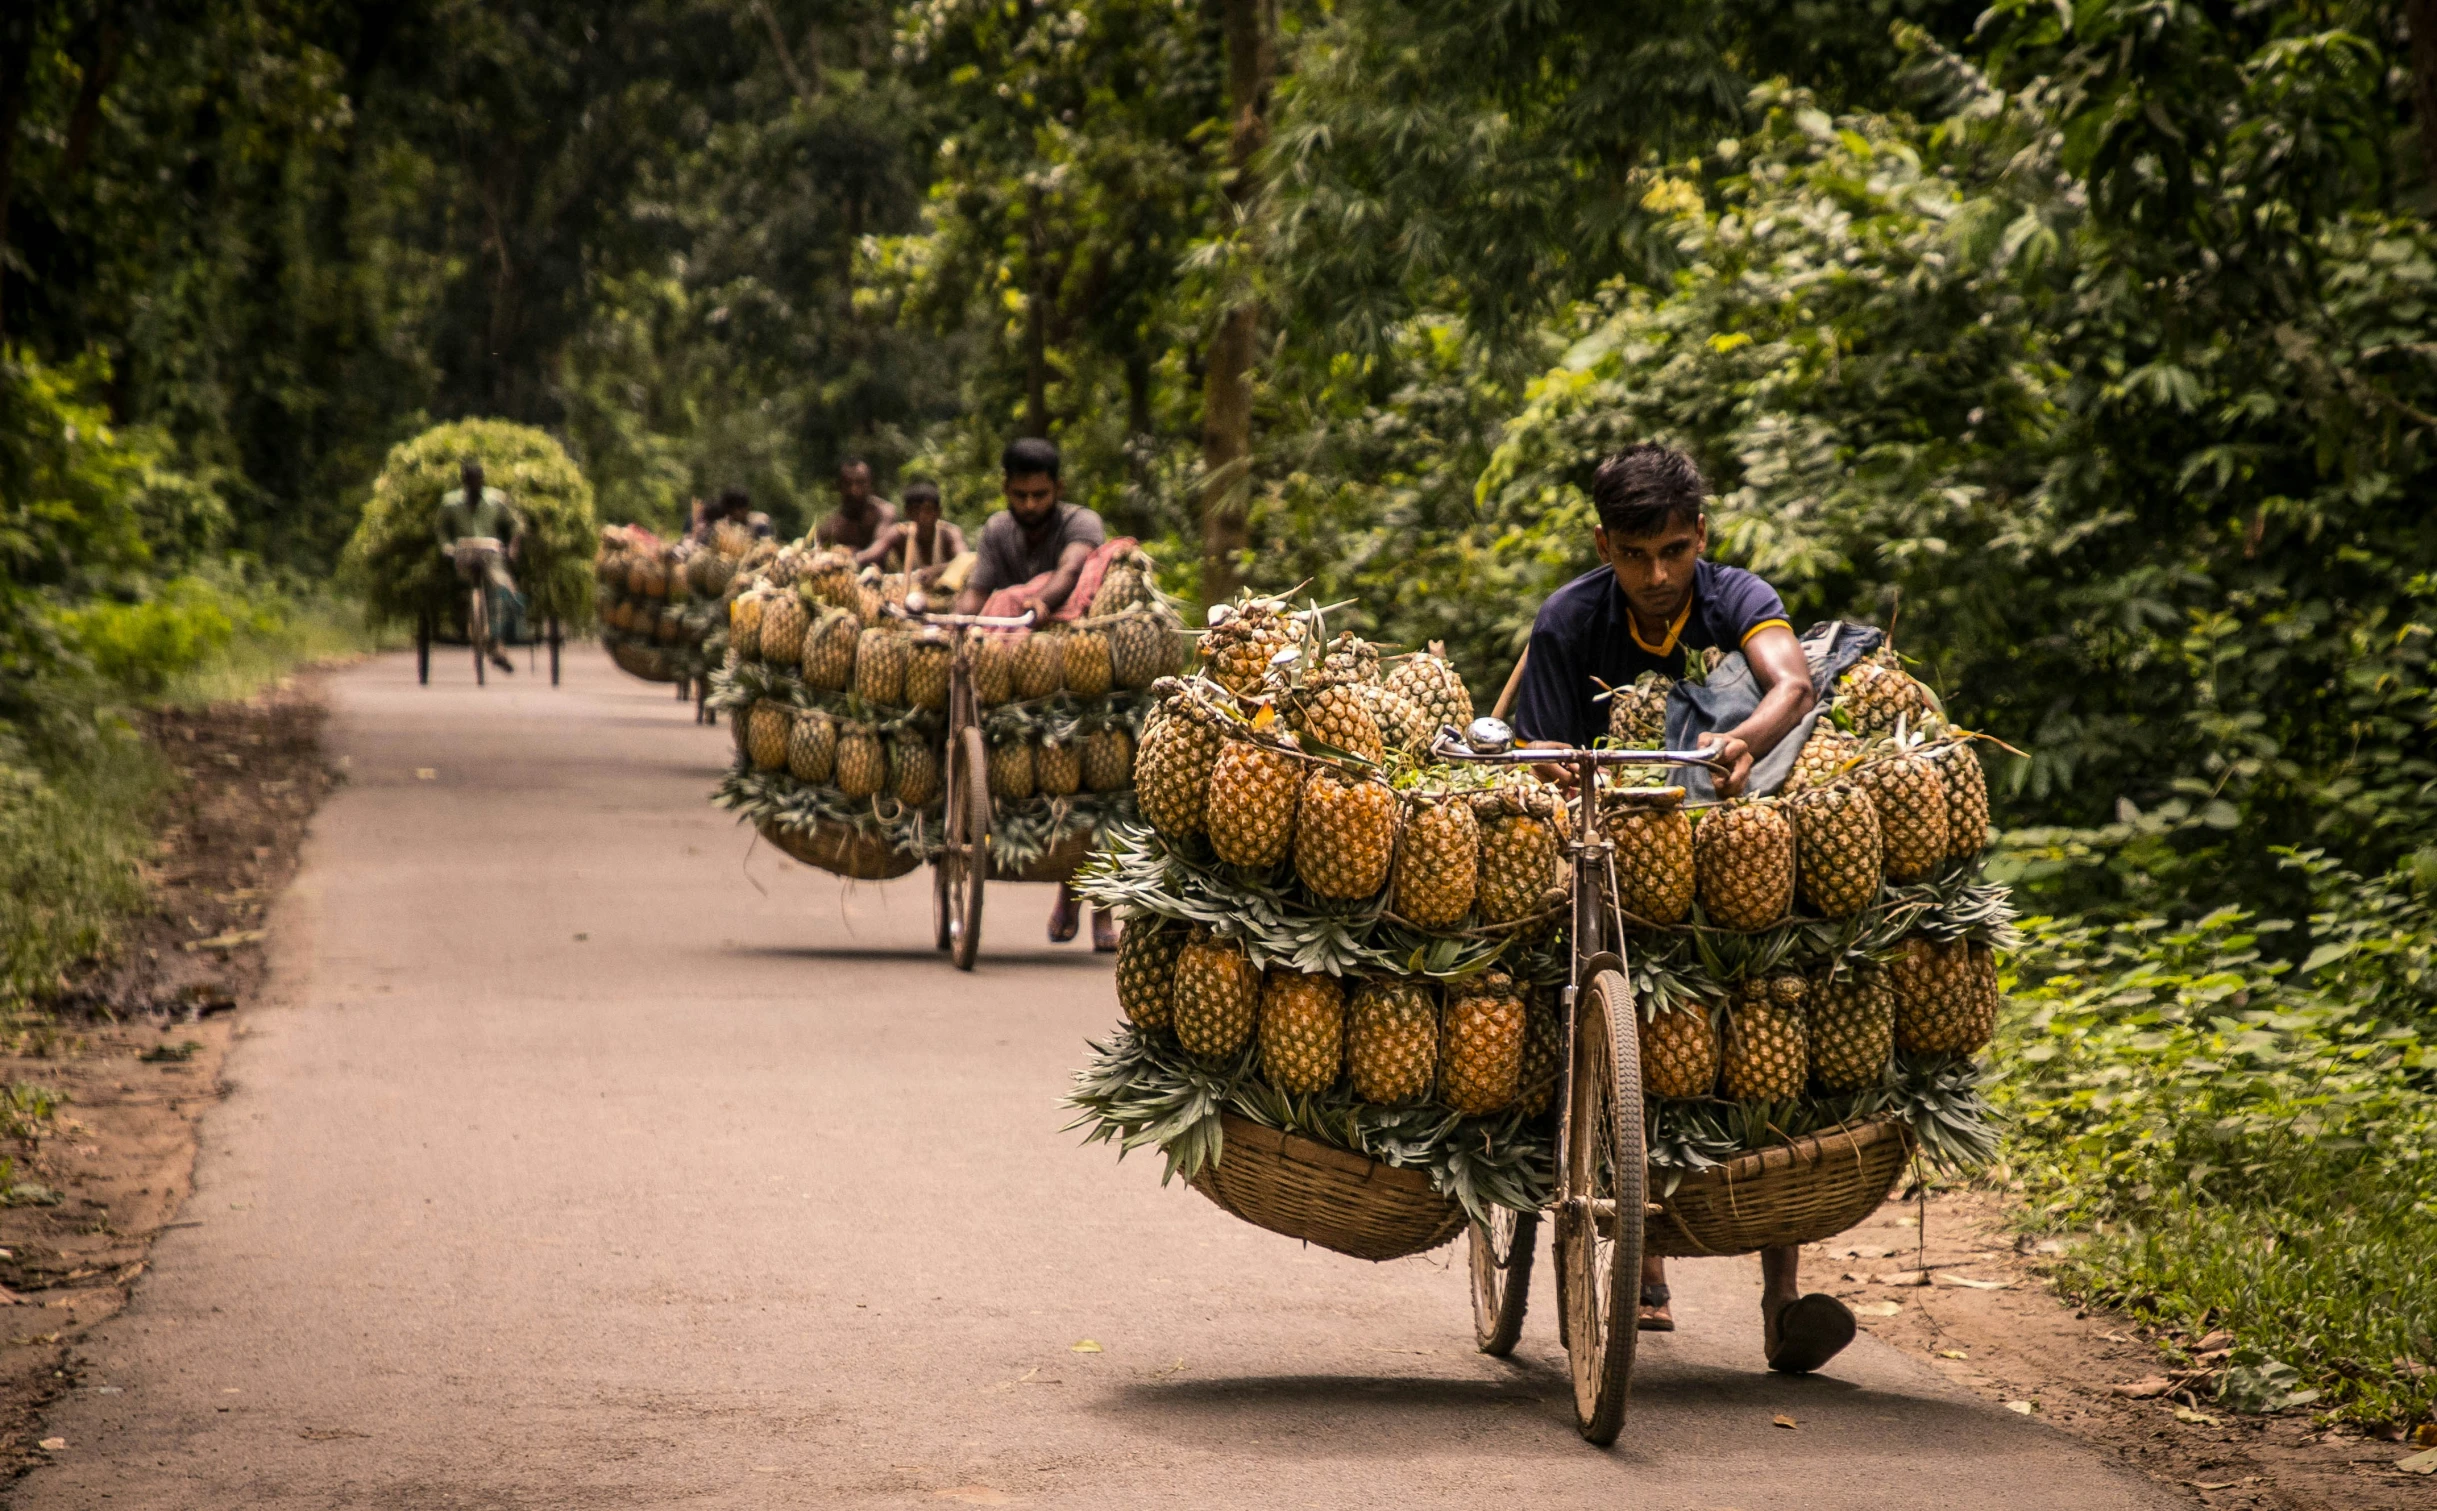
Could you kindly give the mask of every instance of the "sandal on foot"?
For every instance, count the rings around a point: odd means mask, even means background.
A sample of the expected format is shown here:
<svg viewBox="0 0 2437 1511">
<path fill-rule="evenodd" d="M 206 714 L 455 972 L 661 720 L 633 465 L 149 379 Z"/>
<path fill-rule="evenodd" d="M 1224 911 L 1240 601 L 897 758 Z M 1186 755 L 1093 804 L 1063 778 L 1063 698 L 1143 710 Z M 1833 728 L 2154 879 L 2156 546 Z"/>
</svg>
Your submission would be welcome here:
<svg viewBox="0 0 2437 1511">
<path fill-rule="evenodd" d="M 1639 1309 L 1637 1327 L 1639 1331 L 1671 1332 L 1676 1329 L 1669 1306 L 1671 1298 L 1669 1287 L 1663 1284 L 1645 1284 L 1640 1288 Z"/>
<path fill-rule="evenodd" d="M 1858 1330 L 1854 1314 L 1840 1300 L 1824 1293 L 1810 1293 L 1780 1308 L 1764 1328 L 1767 1363 L 1772 1371 L 1800 1374 L 1815 1371 L 1850 1344 Z"/>
</svg>

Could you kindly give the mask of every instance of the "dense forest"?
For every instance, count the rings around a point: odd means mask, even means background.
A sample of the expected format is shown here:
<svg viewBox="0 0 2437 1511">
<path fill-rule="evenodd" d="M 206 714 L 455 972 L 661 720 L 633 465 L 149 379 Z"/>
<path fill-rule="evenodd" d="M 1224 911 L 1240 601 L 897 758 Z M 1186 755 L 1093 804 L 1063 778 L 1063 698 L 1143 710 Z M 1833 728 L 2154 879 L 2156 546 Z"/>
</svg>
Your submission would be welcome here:
<svg viewBox="0 0 2437 1511">
<path fill-rule="evenodd" d="M 265 614 L 329 573 L 387 449 L 438 420 L 491 415 L 547 428 L 590 476 L 603 518 L 671 525 L 692 496 L 741 483 L 792 532 L 811 523 L 842 459 L 868 457 L 886 488 L 929 475 L 968 522 L 992 507 L 1000 440 L 1045 433 L 1067 450 L 1072 493 L 1155 546 L 1183 598 L 1303 584 L 1384 640 L 1446 640 L 1479 691 L 1495 690 L 1543 594 L 1588 566 L 1586 466 L 1631 438 L 1686 445 L 1715 485 L 1715 553 L 1765 572 L 1803 619 L 1881 622 L 1962 720 L 2018 753 L 1993 759 L 2007 870 L 2046 923 L 2015 978 L 2058 1070 L 2021 1093 L 2022 1161 L 2082 1220 L 2152 1201 L 2165 1174 L 2199 1203 L 2244 1170 L 2299 1169 L 2288 1143 L 2244 1145 L 2239 1116 L 2163 1129 L 2107 1111 L 2127 1043 L 2089 1015 L 2122 1000 L 2204 1037 L 2226 1003 L 2287 1011 L 2293 1064 L 2376 1065 L 2396 1103 L 2337 1098 L 2297 1071 L 2242 1104 L 2286 1141 L 2309 1104 L 2327 1192 L 2388 1157 L 2425 1214 L 2434 1151 L 2425 1033 L 2437 868 L 2437 233 L 2437 4 L 2429 0 L 1813 0 L 1660 6 L 1611 0 L 688 0 L 530 5 L 497 0 L 23 0 L 0 22 L 0 691 L 19 791 L 36 793 L 89 721 L 205 615 Z"/>
</svg>

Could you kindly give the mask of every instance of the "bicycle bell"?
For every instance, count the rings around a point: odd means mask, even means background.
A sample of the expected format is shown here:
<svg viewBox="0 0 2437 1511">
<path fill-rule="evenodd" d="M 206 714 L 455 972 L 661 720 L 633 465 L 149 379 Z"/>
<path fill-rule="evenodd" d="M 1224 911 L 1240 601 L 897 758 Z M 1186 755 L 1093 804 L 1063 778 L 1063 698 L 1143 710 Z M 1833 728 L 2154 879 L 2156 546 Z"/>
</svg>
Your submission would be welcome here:
<svg viewBox="0 0 2437 1511">
<path fill-rule="evenodd" d="M 1465 742 L 1474 753 L 1484 755 L 1500 755 L 1511 751 L 1515 744 L 1515 737 L 1511 728 L 1503 721 L 1494 717 L 1484 716 L 1473 720 L 1465 731 Z"/>
<path fill-rule="evenodd" d="M 930 606 L 926 595 L 919 589 L 909 590 L 903 606 L 910 615 L 919 616 L 928 613 Z"/>
</svg>

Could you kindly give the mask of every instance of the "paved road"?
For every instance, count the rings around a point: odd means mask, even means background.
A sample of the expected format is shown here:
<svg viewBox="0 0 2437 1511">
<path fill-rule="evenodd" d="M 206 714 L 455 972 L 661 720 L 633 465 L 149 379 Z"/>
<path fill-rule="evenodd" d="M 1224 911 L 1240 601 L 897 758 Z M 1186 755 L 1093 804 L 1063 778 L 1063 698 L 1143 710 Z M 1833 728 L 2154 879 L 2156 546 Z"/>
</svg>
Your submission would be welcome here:
<svg viewBox="0 0 2437 1511">
<path fill-rule="evenodd" d="M 584 648 L 555 692 L 524 677 L 477 692 L 450 666 L 418 689 L 408 657 L 383 658 L 337 679 L 333 737 L 354 778 L 325 808 L 273 930 L 278 1000 L 250 1011 L 228 1069 L 234 1092 L 208 1121 L 190 1222 L 166 1234 L 130 1308 L 89 1345 L 83 1382 L 52 1418 L 68 1449 L 14 1492 L 20 1508 L 506 1508 L 1030 1505 L 1085 1508 L 1560 1506 L 1869 1508 L 2150 1507 L 2152 1494 L 2039 1425 L 1987 1407 L 1866 1339 L 1821 1379 L 1779 1380 L 1756 1370 L 1756 1268 L 1748 1261 L 1682 1266 L 1679 1334 L 1651 1342 L 1624 1445 L 1602 1454 L 1574 1437 L 1553 1325 L 1538 1315 L 1511 1363 L 1472 1352 L 1464 1277 L 1444 1255 L 1370 1267 L 1256 1231 L 1159 1178 L 1155 1163 L 1076 1147 L 1055 1104 L 1082 1042 L 1115 1013 L 1105 963 L 1041 941 L 1045 888 L 993 890 L 983 970 L 959 977 L 929 951 L 925 879 L 850 890 L 759 847 L 703 802 L 728 740 Z"/>
</svg>

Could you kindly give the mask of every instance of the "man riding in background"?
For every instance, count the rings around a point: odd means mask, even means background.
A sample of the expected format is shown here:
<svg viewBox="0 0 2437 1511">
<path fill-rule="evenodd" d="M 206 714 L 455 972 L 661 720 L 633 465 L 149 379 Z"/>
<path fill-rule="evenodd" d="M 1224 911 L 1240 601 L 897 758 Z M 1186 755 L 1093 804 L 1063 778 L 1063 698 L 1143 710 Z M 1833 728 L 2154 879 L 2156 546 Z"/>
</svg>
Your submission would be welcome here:
<svg viewBox="0 0 2437 1511">
<path fill-rule="evenodd" d="M 698 542 L 710 542 L 715 538 L 717 527 L 723 523 L 732 523 L 744 529 L 755 539 L 766 539 L 772 536 L 773 528 L 768 515 L 751 509 L 749 492 L 740 487 L 733 486 L 723 489 L 708 505 L 698 499 L 693 502 L 688 538 Z"/>
<path fill-rule="evenodd" d="M 942 497 L 936 484 L 919 479 L 905 487 L 902 496 L 905 517 L 881 530 L 871 546 L 855 555 L 857 567 L 878 564 L 887 573 L 910 573 L 918 584 L 926 589 L 935 585 L 951 563 L 968 549 L 962 530 L 942 518 Z"/>
<path fill-rule="evenodd" d="M 470 586 L 479 581 L 485 585 L 494 633 L 511 622 L 522 602 L 507 564 L 517 558 L 524 532 L 523 520 L 502 491 L 486 487 L 484 470 L 478 460 L 467 458 L 460 466 L 460 488 L 443 495 L 434 527 L 441 553 L 449 558 L 460 579 Z M 489 661 L 502 672 L 513 674 L 514 667 L 494 642 Z"/>
<path fill-rule="evenodd" d="M 1682 680 L 1689 651 L 1732 652 L 1711 676 L 1712 687 L 1748 676 L 1746 696 L 1719 704 L 1740 714 L 1729 727 L 1699 733 L 1698 744 L 1728 769 L 1712 781 L 1718 797 L 1770 791 L 1783 779 L 1786 761 L 1767 759 L 1807 724 L 1817 699 L 1808 662 L 1776 590 L 1751 572 L 1707 561 L 1706 485 L 1691 458 L 1667 447 L 1639 443 L 1603 460 L 1589 486 L 1599 523 L 1592 536 L 1602 565 L 1551 594 L 1535 619 L 1515 707 L 1515 730 L 1526 743 L 1587 748 L 1608 733 L 1600 686 L 1626 687 L 1647 670 Z M 1792 1373 L 1817 1369 L 1852 1340 L 1856 1324 L 1850 1310 L 1830 1295 L 1799 1293 L 1797 1247 L 1762 1250 L 1764 1345 L 1770 1367 Z M 1639 1327 L 1668 1332 L 1674 1328 L 1663 1258 L 1644 1260 Z"/>
<path fill-rule="evenodd" d="M 882 530 L 895 521 L 897 512 L 887 501 L 874 495 L 871 468 L 862 458 L 848 458 L 838 469 L 839 504 L 836 509 L 819 523 L 815 531 L 816 544 L 826 547 L 843 547 L 858 553 L 872 547 Z"/>
<path fill-rule="evenodd" d="M 1104 525 L 1095 511 L 1062 502 L 1061 457 L 1054 443 L 1042 438 L 1020 438 L 1009 443 L 1002 453 L 1004 511 L 991 517 L 981 532 L 977 559 L 955 603 L 959 614 L 990 613 L 1009 617 L 1031 610 L 1043 622 L 1067 603 L 1093 554 L 1107 540 Z M 1049 924 L 1049 939 L 1060 944 L 1075 937 L 1084 907 L 1069 885 L 1061 883 Z M 1107 910 L 1093 913 L 1094 950 L 1114 951 L 1117 930 Z"/>
</svg>

